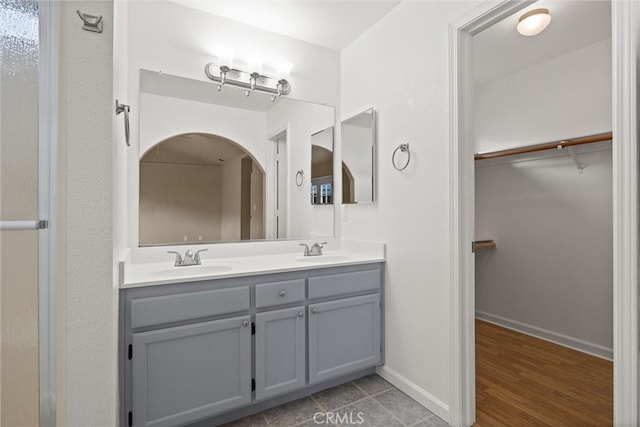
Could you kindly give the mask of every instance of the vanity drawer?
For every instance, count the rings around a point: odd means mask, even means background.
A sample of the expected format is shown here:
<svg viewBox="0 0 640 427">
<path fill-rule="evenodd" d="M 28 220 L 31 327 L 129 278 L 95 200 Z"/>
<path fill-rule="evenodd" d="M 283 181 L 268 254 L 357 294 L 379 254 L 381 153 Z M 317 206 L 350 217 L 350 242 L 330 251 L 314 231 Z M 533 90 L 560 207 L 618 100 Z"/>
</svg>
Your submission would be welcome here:
<svg viewBox="0 0 640 427">
<path fill-rule="evenodd" d="M 250 292 L 248 286 L 239 287 L 202 291 L 133 299 L 131 301 L 131 328 L 137 328 L 166 323 L 181 321 L 250 310 Z"/>
<path fill-rule="evenodd" d="M 322 298 L 369 291 L 380 290 L 381 286 L 381 273 L 379 268 L 369 270 L 329 275 L 309 278 L 309 299 Z"/>
<path fill-rule="evenodd" d="M 266 307 L 304 301 L 305 297 L 305 279 L 296 279 L 296 280 L 259 284 L 256 285 L 255 298 L 256 296 L 256 308 Z"/>
</svg>

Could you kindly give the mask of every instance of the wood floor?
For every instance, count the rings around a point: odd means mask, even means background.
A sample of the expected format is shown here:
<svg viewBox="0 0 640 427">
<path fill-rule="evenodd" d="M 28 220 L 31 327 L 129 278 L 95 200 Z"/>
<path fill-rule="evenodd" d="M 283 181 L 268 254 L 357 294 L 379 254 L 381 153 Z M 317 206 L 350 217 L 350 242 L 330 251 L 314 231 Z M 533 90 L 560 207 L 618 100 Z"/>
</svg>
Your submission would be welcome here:
<svg viewBox="0 0 640 427">
<path fill-rule="evenodd" d="M 476 319 L 476 426 L 485 427 L 507 426 L 511 427 L 526 426 L 596 426 L 600 427 L 613 425 L 613 367 L 611 362 L 485 322 Z"/>
</svg>

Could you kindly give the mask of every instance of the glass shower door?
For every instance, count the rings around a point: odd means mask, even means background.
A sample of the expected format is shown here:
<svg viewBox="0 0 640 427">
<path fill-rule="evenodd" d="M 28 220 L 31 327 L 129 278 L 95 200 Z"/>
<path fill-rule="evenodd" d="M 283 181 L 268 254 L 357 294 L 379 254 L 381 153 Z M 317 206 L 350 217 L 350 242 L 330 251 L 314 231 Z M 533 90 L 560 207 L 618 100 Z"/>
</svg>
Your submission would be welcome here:
<svg viewBox="0 0 640 427">
<path fill-rule="evenodd" d="M 0 426 L 39 426 L 39 330 L 38 313 L 39 269 L 39 246 L 46 223 L 39 221 L 42 199 L 39 169 L 41 152 L 39 138 L 40 43 L 39 32 L 39 2 L 25 0 L 0 0 L 0 344 Z"/>
</svg>

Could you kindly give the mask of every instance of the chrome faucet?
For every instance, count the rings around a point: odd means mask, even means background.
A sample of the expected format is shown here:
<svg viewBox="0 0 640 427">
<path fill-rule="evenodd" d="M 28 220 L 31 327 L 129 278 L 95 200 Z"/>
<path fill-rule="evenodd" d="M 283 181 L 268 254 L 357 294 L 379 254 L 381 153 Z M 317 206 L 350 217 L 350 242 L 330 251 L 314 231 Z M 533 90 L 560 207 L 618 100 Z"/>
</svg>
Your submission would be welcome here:
<svg viewBox="0 0 640 427">
<path fill-rule="evenodd" d="M 201 265 L 201 260 L 200 253 L 209 249 L 202 249 L 195 252 L 195 256 L 191 249 L 188 249 L 185 254 L 183 258 L 178 251 L 167 251 L 167 253 L 174 254 L 176 255 L 174 266 L 176 267 L 183 266 Z"/>
<path fill-rule="evenodd" d="M 323 254 L 322 251 L 323 247 L 327 244 L 327 242 L 323 242 L 321 243 L 315 243 L 310 247 L 306 244 L 302 243 L 298 244 L 305 247 L 304 254 L 304 256 L 319 256 Z"/>
</svg>

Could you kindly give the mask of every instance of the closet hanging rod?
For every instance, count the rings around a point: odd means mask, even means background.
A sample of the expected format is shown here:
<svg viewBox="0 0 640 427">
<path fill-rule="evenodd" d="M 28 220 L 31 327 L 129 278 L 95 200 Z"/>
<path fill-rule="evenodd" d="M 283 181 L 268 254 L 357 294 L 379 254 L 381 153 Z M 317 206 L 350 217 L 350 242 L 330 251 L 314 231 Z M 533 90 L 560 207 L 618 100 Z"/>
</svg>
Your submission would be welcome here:
<svg viewBox="0 0 640 427">
<path fill-rule="evenodd" d="M 497 151 L 476 154 L 474 157 L 475 160 L 481 160 L 490 159 L 513 155 L 522 154 L 546 150 L 562 148 L 585 144 L 612 140 L 612 132 L 564 140 L 542 144 Z"/>
</svg>

